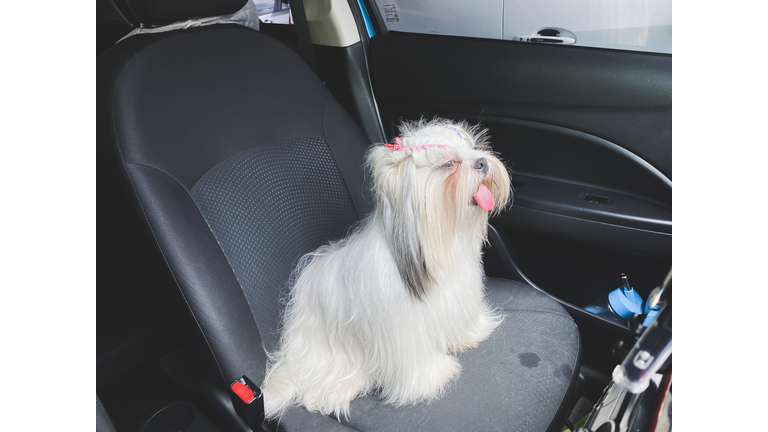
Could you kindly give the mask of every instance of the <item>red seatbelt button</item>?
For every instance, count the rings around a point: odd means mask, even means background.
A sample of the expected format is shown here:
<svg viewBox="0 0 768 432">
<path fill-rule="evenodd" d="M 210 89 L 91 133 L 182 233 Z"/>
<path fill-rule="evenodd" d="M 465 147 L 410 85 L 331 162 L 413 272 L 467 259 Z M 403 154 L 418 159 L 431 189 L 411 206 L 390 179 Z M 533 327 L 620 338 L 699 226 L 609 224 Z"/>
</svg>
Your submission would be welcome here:
<svg viewBox="0 0 768 432">
<path fill-rule="evenodd" d="M 231 389 L 236 395 L 240 397 L 242 401 L 248 404 L 255 399 L 254 393 L 244 384 L 239 381 L 236 381 L 232 384 Z"/>
</svg>

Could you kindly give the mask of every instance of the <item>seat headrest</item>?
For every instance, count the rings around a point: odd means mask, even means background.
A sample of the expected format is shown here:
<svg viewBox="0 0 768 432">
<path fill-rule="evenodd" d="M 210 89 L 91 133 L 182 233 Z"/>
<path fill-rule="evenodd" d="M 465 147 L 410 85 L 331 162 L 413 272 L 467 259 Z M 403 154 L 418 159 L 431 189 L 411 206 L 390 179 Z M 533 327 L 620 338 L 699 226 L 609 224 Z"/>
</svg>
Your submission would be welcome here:
<svg viewBox="0 0 768 432">
<path fill-rule="evenodd" d="M 142 24 L 152 26 L 163 25 L 191 18 L 215 16 L 232 14 L 243 8 L 248 0 L 127 0 L 130 9 Z"/>
</svg>

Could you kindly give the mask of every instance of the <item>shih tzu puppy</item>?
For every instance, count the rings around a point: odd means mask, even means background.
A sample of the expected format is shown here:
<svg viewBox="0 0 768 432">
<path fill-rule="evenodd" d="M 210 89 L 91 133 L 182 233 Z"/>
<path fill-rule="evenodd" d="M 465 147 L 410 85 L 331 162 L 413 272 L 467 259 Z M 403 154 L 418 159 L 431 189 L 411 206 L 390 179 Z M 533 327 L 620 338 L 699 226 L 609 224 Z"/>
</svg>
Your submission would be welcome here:
<svg viewBox="0 0 768 432">
<path fill-rule="evenodd" d="M 462 368 L 454 354 L 475 347 L 489 336 L 502 319 L 484 300 L 482 245 L 486 240 L 489 214 L 503 210 L 510 197 L 510 179 L 506 168 L 490 149 L 484 130 L 466 124 L 437 119 L 403 124 L 394 143 L 374 146 L 366 153 L 376 201 L 376 209 L 347 238 L 322 247 L 303 257 L 293 276 L 292 287 L 284 313 L 279 350 L 270 354 L 263 388 L 266 418 L 276 418 L 289 406 L 298 404 L 326 415 L 348 416 L 350 400 L 375 389 L 384 402 L 397 406 L 438 398 Z"/>
</svg>

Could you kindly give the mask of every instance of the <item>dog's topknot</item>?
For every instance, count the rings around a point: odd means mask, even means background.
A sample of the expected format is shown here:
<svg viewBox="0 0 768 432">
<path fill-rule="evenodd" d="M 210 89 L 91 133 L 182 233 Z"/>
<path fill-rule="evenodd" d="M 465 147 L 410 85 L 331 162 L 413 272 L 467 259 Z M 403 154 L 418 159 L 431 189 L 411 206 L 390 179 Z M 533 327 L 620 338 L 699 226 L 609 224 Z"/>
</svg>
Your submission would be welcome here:
<svg viewBox="0 0 768 432">
<path fill-rule="evenodd" d="M 427 119 L 423 117 L 419 119 L 410 121 L 404 120 L 397 126 L 401 137 L 406 138 L 414 135 L 426 129 L 434 127 L 448 128 L 457 131 L 460 137 L 469 139 L 475 149 L 486 150 L 490 145 L 490 137 L 488 134 L 488 129 L 483 128 L 481 124 L 471 125 L 466 120 L 451 120 L 438 117 Z M 465 137 L 460 133 L 464 131 Z"/>
</svg>

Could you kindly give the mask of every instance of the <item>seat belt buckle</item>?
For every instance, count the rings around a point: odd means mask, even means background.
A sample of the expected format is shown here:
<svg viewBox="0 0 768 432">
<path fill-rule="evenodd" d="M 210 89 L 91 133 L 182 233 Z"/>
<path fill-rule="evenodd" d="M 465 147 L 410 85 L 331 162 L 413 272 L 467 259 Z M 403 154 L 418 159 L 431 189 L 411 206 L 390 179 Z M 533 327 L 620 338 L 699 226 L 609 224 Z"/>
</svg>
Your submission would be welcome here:
<svg viewBox="0 0 768 432">
<path fill-rule="evenodd" d="M 264 420 L 264 407 L 263 394 L 260 388 L 244 375 L 230 385 L 230 396 L 236 412 L 246 423 L 249 427 L 255 431 L 262 430 L 262 424 Z"/>
</svg>

